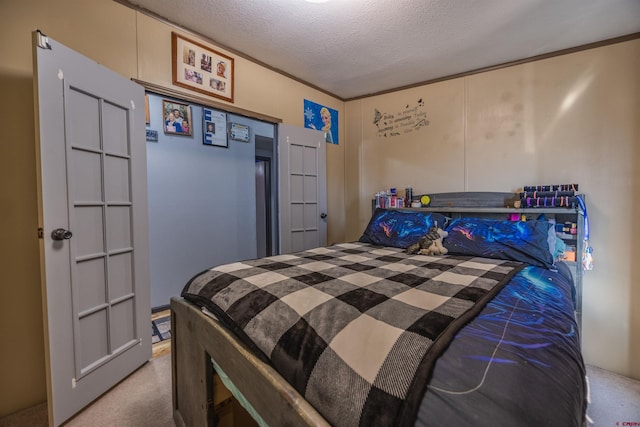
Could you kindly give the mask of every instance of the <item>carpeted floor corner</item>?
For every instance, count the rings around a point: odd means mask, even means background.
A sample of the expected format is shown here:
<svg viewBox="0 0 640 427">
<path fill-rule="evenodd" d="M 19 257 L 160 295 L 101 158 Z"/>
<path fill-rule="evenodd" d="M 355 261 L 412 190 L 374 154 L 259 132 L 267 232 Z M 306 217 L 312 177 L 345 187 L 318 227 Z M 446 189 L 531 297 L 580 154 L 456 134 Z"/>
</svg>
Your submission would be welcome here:
<svg viewBox="0 0 640 427">
<path fill-rule="evenodd" d="M 32 427 L 48 427 L 48 413 L 47 402 L 42 403 L 2 418 L 0 418 L 0 427 L 23 427 L 27 426 Z"/>
<path fill-rule="evenodd" d="M 175 427 L 172 414 L 171 375 L 171 355 L 166 355 L 152 359 L 127 378 L 66 423 L 64 427 L 111 427 L 115 426 L 124 427 L 140 427 L 144 426 L 165 427 Z"/>
<path fill-rule="evenodd" d="M 592 366 L 587 365 L 587 375 L 589 382 L 591 404 L 588 406 L 587 413 L 592 422 L 591 426 L 607 426 L 640 425 L 640 381 L 634 380 L 627 377 Z"/>
<path fill-rule="evenodd" d="M 172 414 L 171 375 L 171 355 L 165 355 L 150 360 L 128 377 L 64 424 L 64 427 L 175 427 Z M 0 427 L 48 427 L 47 410 L 47 404 L 43 403 L 13 415 L 0 419 Z"/>
</svg>

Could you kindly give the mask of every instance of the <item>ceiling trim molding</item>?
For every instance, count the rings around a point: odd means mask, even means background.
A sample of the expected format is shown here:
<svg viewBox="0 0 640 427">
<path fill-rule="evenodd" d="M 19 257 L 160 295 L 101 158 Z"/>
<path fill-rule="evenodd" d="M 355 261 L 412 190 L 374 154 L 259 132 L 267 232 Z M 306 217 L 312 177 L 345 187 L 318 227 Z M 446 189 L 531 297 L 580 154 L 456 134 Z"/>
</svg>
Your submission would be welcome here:
<svg viewBox="0 0 640 427">
<path fill-rule="evenodd" d="M 235 106 L 214 101 L 204 97 L 187 93 L 160 85 L 133 78 L 131 80 L 139 84 L 144 87 L 146 91 L 160 95 L 190 102 L 234 114 L 274 124 L 283 123 L 282 119 L 243 109 Z"/>
<path fill-rule="evenodd" d="M 345 99 L 345 102 L 362 99 L 417 87 L 468 76 L 523 64 L 551 58 L 564 55 L 597 48 L 605 46 L 624 42 L 640 38 L 640 32 L 587 44 L 526 58 L 505 63 L 469 71 L 439 78 L 374 93 Z"/>
</svg>

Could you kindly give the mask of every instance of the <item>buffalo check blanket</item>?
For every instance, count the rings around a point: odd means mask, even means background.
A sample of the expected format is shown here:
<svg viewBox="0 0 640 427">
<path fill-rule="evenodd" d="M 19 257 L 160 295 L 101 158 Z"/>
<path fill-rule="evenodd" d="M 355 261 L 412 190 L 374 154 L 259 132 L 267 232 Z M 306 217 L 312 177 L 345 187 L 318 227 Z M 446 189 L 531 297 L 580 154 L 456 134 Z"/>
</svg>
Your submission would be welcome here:
<svg viewBox="0 0 640 427">
<path fill-rule="evenodd" d="M 338 426 L 412 425 L 435 360 L 462 326 L 478 313 L 524 265 L 518 262 L 461 256 L 440 256 L 408 255 L 401 249 L 354 242 L 313 249 L 302 252 L 222 265 L 200 273 L 188 282 L 181 294 L 184 298 L 210 310 L 274 368 L 332 424 Z"/>
</svg>

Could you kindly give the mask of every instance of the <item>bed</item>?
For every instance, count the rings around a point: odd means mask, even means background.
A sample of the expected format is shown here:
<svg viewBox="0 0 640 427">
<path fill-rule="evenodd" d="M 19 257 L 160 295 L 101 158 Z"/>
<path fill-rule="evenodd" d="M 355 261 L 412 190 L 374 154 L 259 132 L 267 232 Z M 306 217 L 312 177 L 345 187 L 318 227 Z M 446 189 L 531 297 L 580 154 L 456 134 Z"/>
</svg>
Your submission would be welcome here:
<svg viewBox="0 0 640 427">
<path fill-rule="evenodd" d="M 430 426 L 440 425 L 509 426 L 519 425 L 576 426 L 585 425 L 586 397 L 585 369 L 580 350 L 580 333 L 575 314 L 576 294 L 570 268 L 555 259 L 552 228 L 547 220 L 510 221 L 487 217 L 487 203 L 497 203 L 495 197 L 489 202 L 483 197 L 478 209 L 454 220 L 445 213 L 421 210 L 376 210 L 359 240 L 300 252 L 212 267 L 195 275 L 185 286 L 180 298 L 172 298 L 172 368 L 174 418 L 178 426 L 215 425 L 213 376 L 216 372 L 261 425 L 277 426 L 367 425 Z M 442 255 L 407 254 L 405 248 L 436 224 L 449 232 L 443 241 L 449 253 Z"/>
</svg>

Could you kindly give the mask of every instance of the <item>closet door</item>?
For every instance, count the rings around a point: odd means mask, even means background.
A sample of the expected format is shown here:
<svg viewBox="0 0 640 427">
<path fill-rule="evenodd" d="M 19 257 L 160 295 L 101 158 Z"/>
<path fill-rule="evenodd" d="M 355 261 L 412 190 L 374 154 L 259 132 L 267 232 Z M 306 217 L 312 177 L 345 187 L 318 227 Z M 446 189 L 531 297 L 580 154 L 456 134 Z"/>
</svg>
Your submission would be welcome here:
<svg viewBox="0 0 640 427">
<path fill-rule="evenodd" d="M 327 245 L 326 187 L 326 145 L 324 133 L 320 131 L 288 125 L 280 124 L 278 132 L 279 138 L 279 150 L 280 160 L 279 164 L 280 228 L 280 247 L 281 253 L 289 253 Z"/>
<path fill-rule="evenodd" d="M 150 304 L 148 254 L 144 91 L 142 87 L 35 31 L 33 36 L 36 115 L 39 225 L 49 414 L 49 425 L 58 426 L 128 375 L 151 357 Z"/>
</svg>

